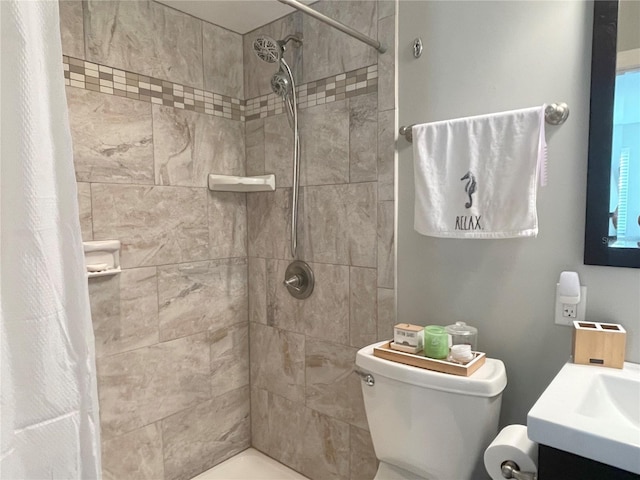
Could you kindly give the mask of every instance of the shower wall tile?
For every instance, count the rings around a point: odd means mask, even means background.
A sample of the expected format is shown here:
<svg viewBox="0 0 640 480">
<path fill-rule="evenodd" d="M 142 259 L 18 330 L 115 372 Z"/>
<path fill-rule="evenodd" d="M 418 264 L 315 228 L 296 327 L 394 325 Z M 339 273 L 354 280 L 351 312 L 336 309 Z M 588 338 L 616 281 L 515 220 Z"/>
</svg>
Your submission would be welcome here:
<svg viewBox="0 0 640 480">
<path fill-rule="evenodd" d="M 395 56 L 393 51 L 395 43 L 395 15 L 391 15 L 381 19 L 378 23 L 378 41 L 387 46 L 388 50 L 383 54 L 378 53 L 378 83 L 379 105 L 380 112 L 395 109 Z"/>
<path fill-rule="evenodd" d="M 111 355 L 158 343 L 159 339 L 158 327 L 157 280 L 155 267 L 125 269 L 117 276 L 97 277 L 89 279 L 89 290 L 97 358 Z"/>
<path fill-rule="evenodd" d="M 256 192 L 247 196 L 248 234 L 248 256 L 268 258 L 290 258 L 289 236 L 290 228 L 291 189 L 278 189 L 274 192 Z"/>
<path fill-rule="evenodd" d="M 210 332 L 209 340 L 211 348 L 211 384 L 213 396 L 218 396 L 239 388 L 249 385 L 249 338 L 248 333 L 249 327 L 247 321 L 232 326 L 223 328 Z"/>
<path fill-rule="evenodd" d="M 377 338 L 377 273 L 376 269 L 370 268 L 350 267 L 350 320 L 349 324 L 350 332 L 350 345 L 353 347 L 363 347 L 375 342 Z"/>
<path fill-rule="evenodd" d="M 270 456 L 313 479 L 347 479 L 349 475 L 349 425 L 308 408 L 303 405 L 254 387 L 252 394 L 252 415 L 259 419 L 254 423 L 259 441 L 255 446 Z"/>
<path fill-rule="evenodd" d="M 160 339 L 164 341 L 209 330 L 215 330 L 248 321 L 247 300 L 247 266 L 246 258 L 237 258 L 183 264 L 158 267 L 158 294 Z"/>
<path fill-rule="evenodd" d="M 369 267 L 376 267 L 376 205 L 377 199 L 375 183 L 355 183 L 355 184 L 307 187 L 302 190 L 305 204 L 304 214 L 305 232 L 304 240 L 307 257 L 310 261 Z"/>
<path fill-rule="evenodd" d="M 104 480 L 121 480 L 125 479 L 156 480 L 164 478 L 162 434 L 159 423 L 154 423 L 120 436 L 102 442 L 102 471 Z"/>
<path fill-rule="evenodd" d="M 153 122 L 155 173 L 155 183 L 159 185 L 190 186 L 207 187 L 207 174 L 212 173 L 228 175 L 244 175 L 244 128 L 241 122 L 216 117 L 186 110 L 153 105 Z"/>
<path fill-rule="evenodd" d="M 210 370 L 210 351 L 206 332 L 205 333 L 98 359 L 97 367 L 102 434 L 105 439 L 126 433 L 164 418 L 172 414 L 211 399 Z"/>
<path fill-rule="evenodd" d="M 93 233 L 91 201 L 91 191 L 89 183 L 79 182 L 77 184 L 77 195 L 78 199 L 79 215 L 82 237 L 83 241 L 89 241 L 93 239 Z"/>
<path fill-rule="evenodd" d="M 176 82 L 203 89 L 202 21 L 154 1 L 147 0 L 131 1 L 87 0 L 84 4 L 84 22 L 87 60 L 112 66 L 116 68 Z"/>
<path fill-rule="evenodd" d="M 254 120 L 249 120 L 245 122 L 245 145 L 246 167 L 246 174 L 250 176 L 253 175 L 262 175 L 266 173 L 265 166 L 265 142 L 264 119 L 256 119 Z"/>
<path fill-rule="evenodd" d="M 182 188 L 92 184 L 92 196 L 94 231 L 94 240 L 118 239 L 122 242 L 121 255 L 121 264 L 125 268 L 202 260 L 207 258 L 209 249 L 209 235 L 207 223 L 207 205 L 206 190 L 202 188 Z"/>
<path fill-rule="evenodd" d="M 393 328 L 396 323 L 395 308 L 395 290 L 383 288 L 378 288 L 377 295 L 377 299 L 378 319 L 377 323 L 378 331 L 378 336 L 377 341 L 388 340 L 393 338 Z"/>
<path fill-rule="evenodd" d="M 382 19 L 395 14 L 396 6 L 396 0 L 378 0 L 378 20 Z M 392 44 L 387 44 L 388 47 Z"/>
<path fill-rule="evenodd" d="M 261 389 L 251 385 L 251 441 L 253 447 L 265 453 L 269 454 L 270 447 L 269 430 L 269 396 L 271 395 L 267 390 Z"/>
<path fill-rule="evenodd" d="M 364 67 L 376 63 L 377 53 L 375 49 L 305 14 L 303 18 L 304 44 L 303 61 L 303 83 L 309 82 L 332 75 Z M 317 3 L 312 7 L 318 11 L 341 22 L 374 39 L 377 37 L 377 2 L 368 0 L 343 2 L 323 1 Z"/>
<path fill-rule="evenodd" d="M 378 201 L 393 201 L 395 193 L 394 191 L 395 147 L 396 140 L 395 115 L 395 110 L 389 110 L 387 111 L 378 113 L 378 197 Z"/>
<path fill-rule="evenodd" d="M 350 114 L 349 123 L 349 176 L 350 182 L 366 182 L 377 181 L 377 112 L 378 108 L 377 101 L 377 94 L 374 93 L 355 97 L 349 99 L 349 110 Z"/>
<path fill-rule="evenodd" d="M 300 112 L 300 122 L 304 127 L 300 130 L 301 152 L 301 185 L 308 185 L 349 183 L 349 108 L 346 100 L 306 109 Z"/>
<path fill-rule="evenodd" d="M 371 438 L 370 432 L 353 426 L 350 427 L 350 480 L 373 480 L 377 471 L 378 463 Z"/>
<path fill-rule="evenodd" d="M 292 159 L 294 144 L 292 131 L 288 120 L 287 115 L 277 115 L 268 117 L 264 119 L 264 165 L 265 173 L 272 173 L 276 175 L 276 184 L 277 188 L 292 187 Z"/>
<path fill-rule="evenodd" d="M 59 0 L 60 28 L 63 54 L 84 59 L 85 57 L 84 38 L 83 15 L 83 8 L 81 0 Z"/>
<path fill-rule="evenodd" d="M 362 394 L 360 378 L 353 372 L 355 365 L 356 348 L 307 338 L 305 360 L 306 396 L 306 406 L 336 419 L 346 422 L 364 429 L 368 429 Z"/>
<path fill-rule="evenodd" d="M 283 39 L 288 35 L 298 32 L 302 32 L 302 14 L 298 12 L 270 23 L 244 35 L 243 40 L 244 82 L 244 94 L 246 99 L 252 98 L 272 93 L 270 82 L 272 76 L 277 70 L 277 66 L 261 60 L 255 55 L 253 48 L 253 42 L 259 36 L 265 35 L 277 40 Z M 296 47 L 292 40 L 288 43 L 284 58 L 292 70 L 296 82 L 302 81 L 302 48 Z"/>
<path fill-rule="evenodd" d="M 282 283 L 289 262 L 280 260 L 267 260 L 266 264 L 267 286 L 267 324 L 290 331 L 303 333 L 309 338 L 317 338 L 345 344 L 348 344 L 349 328 L 349 267 L 340 265 L 318 264 L 309 264 L 314 273 L 315 283 L 313 294 L 303 301 L 296 299 L 290 295 Z"/>
<path fill-rule="evenodd" d="M 164 450 L 164 460 L 165 480 L 187 480 L 242 451 L 250 446 L 250 392 L 248 386 L 232 391 L 162 420 L 162 431 Z"/>
<path fill-rule="evenodd" d="M 248 285 L 249 307 L 249 320 L 252 322 L 267 324 L 266 313 L 267 306 L 266 290 L 267 292 L 266 262 L 264 258 L 248 257 Z"/>
<path fill-rule="evenodd" d="M 261 388 L 282 396 L 296 402 L 304 402 L 305 375 L 304 366 L 305 336 L 257 323 L 250 323 L 250 349 L 252 357 L 259 360 L 251 363 L 251 379 L 253 387 Z"/>
<path fill-rule="evenodd" d="M 69 110 L 69 118 L 73 141 L 74 160 L 77 180 L 83 182 L 96 182 L 153 184 L 153 146 L 151 105 L 118 97 L 75 88 L 67 87 L 66 91 Z"/>
<path fill-rule="evenodd" d="M 204 72 L 204 88 L 231 97 L 244 99 L 243 72 L 243 37 L 239 34 L 207 22 L 203 22 L 203 50 Z"/>
<path fill-rule="evenodd" d="M 214 192 L 208 191 L 209 252 L 211 258 L 247 257 L 247 222 L 246 193 Z"/>
<path fill-rule="evenodd" d="M 394 288 L 395 255 L 394 246 L 394 202 L 390 201 L 386 201 L 378 203 L 378 231 L 377 235 L 378 265 L 378 286 L 386 288 Z"/>
</svg>

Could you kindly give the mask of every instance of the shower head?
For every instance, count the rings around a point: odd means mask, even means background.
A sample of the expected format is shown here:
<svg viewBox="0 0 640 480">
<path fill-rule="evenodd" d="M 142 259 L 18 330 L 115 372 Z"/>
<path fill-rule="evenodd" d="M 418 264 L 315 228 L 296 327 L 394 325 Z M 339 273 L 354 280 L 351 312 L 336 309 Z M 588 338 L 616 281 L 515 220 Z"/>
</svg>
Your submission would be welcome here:
<svg viewBox="0 0 640 480">
<path fill-rule="evenodd" d="M 272 76 L 271 81 L 271 85 L 273 92 L 282 97 L 288 95 L 291 89 L 291 82 L 287 74 L 281 69 Z"/>
<path fill-rule="evenodd" d="M 276 40 L 271 37 L 264 35 L 256 38 L 253 43 L 253 49 L 255 54 L 262 60 L 268 63 L 276 63 L 282 59 L 285 50 L 285 46 L 291 39 L 299 46 L 302 42 L 302 35 L 298 33 L 293 35 L 289 35 L 282 40 Z"/>
<path fill-rule="evenodd" d="M 258 36 L 253 43 L 253 49 L 258 58 L 268 63 L 277 63 L 282 57 L 284 50 L 284 45 L 280 42 L 268 36 Z"/>
</svg>

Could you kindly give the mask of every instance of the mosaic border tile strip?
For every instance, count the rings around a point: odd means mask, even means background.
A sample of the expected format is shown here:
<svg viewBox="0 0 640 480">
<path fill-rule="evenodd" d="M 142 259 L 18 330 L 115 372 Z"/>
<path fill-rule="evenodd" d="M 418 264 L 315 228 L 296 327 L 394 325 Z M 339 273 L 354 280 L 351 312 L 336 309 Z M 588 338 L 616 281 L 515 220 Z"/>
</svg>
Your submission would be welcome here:
<svg viewBox="0 0 640 480">
<path fill-rule="evenodd" d="M 375 64 L 370 66 L 307 83 L 296 87 L 296 91 L 298 98 L 298 107 L 302 109 L 342 100 L 364 94 L 377 92 L 378 76 L 378 66 Z M 284 101 L 277 95 L 273 93 L 246 100 L 245 117 L 247 121 L 279 114 L 284 112 Z"/>
<path fill-rule="evenodd" d="M 63 55 L 63 61 L 65 84 L 70 86 L 122 97 L 203 113 L 233 120 L 244 121 L 245 102 L 242 100 L 187 86 L 94 63 Z"/>
<path fill-rule="evenodd" d="M 65 85 L 93 91 L 207 114 L 238 121 L 248 121 L 284 113 L 284 103 L 281 97 L 273 93 L 245 100 L 230 97 L 180 84 L 106 66 L 63 55 L 63 62 Z M 378 78 L 378 65 L 372 65 L 297 86 L 298 107 L 302 109 L 342 100 L 364 94 L 377 92 Z"/>
</svg>

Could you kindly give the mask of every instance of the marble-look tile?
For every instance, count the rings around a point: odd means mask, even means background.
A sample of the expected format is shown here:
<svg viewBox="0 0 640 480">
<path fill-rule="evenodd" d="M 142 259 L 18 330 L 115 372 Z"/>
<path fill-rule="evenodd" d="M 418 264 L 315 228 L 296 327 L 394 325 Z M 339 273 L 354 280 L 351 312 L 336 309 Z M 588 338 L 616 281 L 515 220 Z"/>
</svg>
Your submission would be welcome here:
<svg viewBox="0 0 640 480">
<path fill-rule="evenodd" d="M 127 479 L 156 480 L 164 478 L 162 435 L 159 423 L 154 423 L 119 436 L 102 442 L 102 471 L 104 480 L 123 480 Z"/>
<path fill-rule="evenodd" d="M 207 223 L 207 192 L 201 188 L 182 188 L 92 184 L 92 194 L 94 239 L 99 240 L 116 238 L 122 242 L 121 255 L 121 265 L 125 268 L 202 260 L 207 258 L 209 247 L 209 235 Z"/>
<path fill-rule="evenodd" d="M 346 100 L 308 108 L 300 112 L 300 121 L 303 126 L 300 131 L 301 153 L 301 164 L 300 177 L 302 185 L 315 185 L 345 183 L 349 183 L 349 111 L 348 104 Z"/>
<path fill-rule="evenodd" d="M 247 263 L 246 258 L 215 260 L 158 267 L 158 292 L 160 337 L 162 341 L 209 330 L 215 330 L 248 321 L 247 300 Z"/>
<path fill-rule="evenodd" d="M 246 193 L 214 192 L 208 191 L 208 198 L 209 256 L 213 258 L 247 257 L 247 222 Z"/>
<path fill-rule="evenodd" d="M 245 322 L 210 332 L 211 356 L 211 378 L 212 396 L 218 396 L 241 387 L 249 385 L 249 352 L 248 323 Z"/>
<path fill-rule="evenodd" d="M 291 258 L 290 249 L 290 221 L 291 189 L 278 189 L 274 192 L 256 192 L 247 196 L 248 234 L 248 254 L 253 257 L 274 258 L 286 259 Z M 302 219 L 302 210 L 300 210 L 300 219 Z"/>
<path fill-rule="evenodd" d="M 303 82 L 306 83 L 329 76 L 375 64 L 377 59 L 377 50 L 309 16 L 304 16 L 303 21 L 304 41 L 303 64 Z M 377 35 L 377 6 L 375 1 L 333 1 L 319 2 L 312 8 L 349 26 L 365 35 L 375 39 Z"/>
<path fill-rule="evenodd" d="M 305 367 L 306 388 L 305 393 L 307 407 L 364 429 L 368 429 L 362 394 L 360 378 L 353 372 L 355 365 L 356 348 L 308 338 L 306 342 Z"/>
<path fill-rule="evenodd" d="M 292 130 L 289 125 L 287 114 L 268 117 L 264 119 L 264 163 L 265 173 L 274 173 L 276 176 L 276 188 L 291 187 L 293 174 L 292 172 L 294 143 Z M 302 129 L 300 134 L 302 137 Z"/>
<path fill-rule="evenodd" d="M 368 268 L 350 267 L 350 345 L 353 347 L 363 347 L 375 342 L 377 338 L 377 274 L 376 269 Z"/>
<path fill-rule="evenodd" d="M 270 393 L 266 390 L 257 388 L 252 385 L 251 388 L 251 441 L 253 447 L 269 455 L 270 442 L 268 428 L 269 412 L 269 399 Z"/>
<path fill-rule="evenodd" d="M 305 339 L 304 335 L 293 333 L 257 323 L 250 323 L 250 354 L 252 359 L 251 366 L 251 381 L 253 387 L 265 389 L 289 399 L 293 401 L 304 402 L 304 363 Z"/>
<path fill-rule="evenodd" d="M 77 193 L 79 212 L 79 216 L 82 238 L 85 241 L 89 241 L 93 239 L 93 227 L 90 184 L 83 182 L 77 182 Z"/>
<path fill-rule="evenodd" d="M 205 333 L 98 359 L 97 366 L 101 423 L 103 439 L 120 435 L 157 421 L 175 413 L 211 399 L 210 367 L 210 351 L 207 334 Z"/>
<path fill-rule="evenodd" d="M 258 441 L 255 446 L 273 458 L 314 480 L 337 479 L 347 479 L 349 475 L 349 425 L 345 423 L 305 407 L 302 403 L 294 402 L 263 390 L 254 388 L 252 394 L 252 418 L 255 414 L 260 419 L 253 423 Z"/>
<path fill-rule="evenodd" d="M 282 283 L 289 262 L 280 260 L 267 260 L 267 324 L 290 331 L 303 333 L 307 336 L 345 344 L 348 344 L 349 326 L 349 270 L 347 266 L 324 264 L 309 264 L 314 273 L 315 283 L 313 294 L 303 301 L 296 299 L 290 295 Z"/>
<path fill-rule="evenodd" d="M 162 429 L 164 449 L 165 480 L 187 480 L 242 451 L 250 446 L 250 392 L 247 386 L 212 399 L 197 406 L 171 416 L 162 421 Z"/>
<path fill-rule="evenodd" d="M 144 0 L 134 1 L 89 0 L 84 3 L 84 22 L 87 60 L 117 68 L 198 88 L 203 88 L 202 24 L 200 20 L 154 1 Z"/>
<path fill-rule="evenodd" d="M 314 410 L 306 409 L 304 419 L 304 424 L 298 438 L 302 438 L 301 473 L 314 480 L 346 480 L 349 476 L 349 425 L 331 417 L 322 414 Z"/>
<path fill-rule="evenodd" d="M 89 278 L 89 291 L 97 357 L 115 354 L 158 343 L 159 339 L 158 327 L 157 281 L 155 266 L 123 270 L 119 275 Z"/>
<path fill-rule="evenodd" d="M 253 48 L 253 42 L 257 37 L 265 35 L 277 40 L 282 39 L 289 35 L 302 31 L 302 13 L 293 13 L 248 33 L 243 36 L 244 87 L 244 94 L 246 99 L 252 98 L 272 93 L 270 82 L 272 76 L 277 70 L 277 66 L 260 60 L 255 54 Z M 302 55 L 302 48 L 297 47 L 294 42 L 289 42 L 284 57 L 293 72 L 297 84 L 301 81 Z"/>
<path fill-rule="evenodd" d="M 378 0 L 378 19 L 380 20 L 387 17 L 391 15 L 395 15 L 396 7 L 396 0 Z"/>
<path fill-rule="evenodd" d="M 376 218 L 377 214 L 376 199 L 376 183 L 358 183 L 345 185 L 330 185 L 314 187 L 306 187 L 302 189 L 304 200 L 304 241 L 306 257 L 309 261 L 368 267 L 376 267 Z"/>
<path fill-rule="evenodd" d="M 377 94 L 373 93 L 350 98 L 349 103 L 350 120 L 349 125 L 349 144 L 350 182 L 358 182 L 377 181 Z"/>
<path fill-rule="evenodd" d="M 203 50 L 204 72 L 204 89 L 235 98 L 244 99 L 243 72 L 243 36 L 239 34 L 207 22 L 203 22 Z"/>
<path fill-rule="evenodd" d="M 59 0 L 60 25 L 63 54 L 77 58 L 84 59 L 85 55 L 84 42 L 83 11 L 82 0 Z"/>
<path fill-rule="evenodd" d="M 378 23 L 378 41 L 387 46 L 388 50 L 383 54 L 378 53 L 378 81 L 379 111 L 395 110 L 395 57 L 394 52 L 396 20 L 395 14 L 381 19 Z"/>
<path fill-rule="evenodd" d="M 266 286 L 267 282 L 266 271 L 266 262 L 264 258 L 248 257 L 248 279 L 249 311 L 249 321 L 265 324 L 267 323 L 266 314 L 267 305 L 266 294 Z"/>
<path fill-rule="evenodd" d="M 379 112 L 378 117 L 378 158 L 377 162 L 378 172 L 378 201 L 393 201 L 395 194 L 394 190 L 395 148 L 395 110 L 389 110 L 384 112 Z"/>
<path fill-rule="evenodd" d="M 378 252 L 378 286 L 386 288 L 394 288 L 395 284 L 395 276 L 394 213 L 395 207 L 393 201 L 378 202 L 377 250 Z"/>
<path fill-rule="evenodd" d="M 244 128 L 241 122 L 176 108 L 154 105 L 153 110 L 154 155 L 155 159 L 155 180 L 157 185 L 191 186 L 207 187 L 207 174 L 244 175 Z"/>
<path fill-rule="evenodd" d="M 377 471 L 378 463 L 371 438 L 370 432 L 353 426 L 350 427 L 350 480 L 373 480 Z"/>
<path fill-rule="evenodd" d="M 395 290 L 382 288 L 378 288 L 377 295 L 378 321 L 377 330 L 377 341 L 388 340 L 393 338 L 393 328 L 396 323 Z"/>
<path fill-rule="evenodd" d="M 265 119 L 253 119 L 245 122 L 245 144 L 246 166 L 246 174 L 250 176 L 253 175 L 263 175 L 270 172 L 266 172 L 265 167 L 265 138 L 264 125 Z"/>
<path fill-rule="evenodd" d="M 73 142 L 73 151 L 77 181 L 94 182 L 153 184 L 153 145 L 151 105 L 143 102 L 138 102 L 123 98 L 71 87 L 66 88 L 69 118 Z"/>
</svg>

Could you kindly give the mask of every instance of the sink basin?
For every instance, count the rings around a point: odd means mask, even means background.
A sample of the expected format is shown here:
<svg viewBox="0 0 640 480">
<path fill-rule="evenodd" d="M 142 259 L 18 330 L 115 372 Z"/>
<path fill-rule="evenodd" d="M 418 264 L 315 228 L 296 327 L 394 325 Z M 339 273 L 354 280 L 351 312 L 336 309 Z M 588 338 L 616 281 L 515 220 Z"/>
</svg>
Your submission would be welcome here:
<svg viewBox="0 0 640 480">
<path fill-rule="evenodd" d="M 640 365 L 624 362 L 624 369 L 618 369 L 566 363 L 535 404 L 528 414 L 528 436 L 532 441 L 591 459 L 635 473 L 640 475 Z"/>
</svg>

